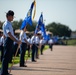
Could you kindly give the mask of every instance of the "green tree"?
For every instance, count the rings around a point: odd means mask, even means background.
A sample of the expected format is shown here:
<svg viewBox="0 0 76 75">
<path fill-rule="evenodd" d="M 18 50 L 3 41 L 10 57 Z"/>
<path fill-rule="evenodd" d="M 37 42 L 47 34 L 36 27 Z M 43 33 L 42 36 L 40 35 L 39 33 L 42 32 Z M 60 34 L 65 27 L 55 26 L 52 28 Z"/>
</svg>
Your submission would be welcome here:
<svg viewBox="0 0 76 75">
<path fill-rule="evenodd" d="M 52 22 L 54 23 L 51 23 L 46 26 L 47 30 L 51 31 L 51 33 L 52 31 L 54 35 L 65 36 L 71 37 L 70 36 L 72 31 L 71 30 L 68 26 L 58 23 Z"/>
<path fill-rule="evenodd" d="M 22 23 L 23 20 L 21 19 L 18 21 L 13 21 L 12 23 L 13 29 L 16 29 L 14 30 L 19 29 L 20 29 L 20 27 Z"/>
<path fill-rule="evenodd" d="M 18 27 L 18 21 L 13 21 L 12 23 L 13 29 L 17 29 Z"/>
<path fill-rule="evenodd" d="M 12 22 L 13 28 L 13 29 L 17 30 L 15 29 L 20 29 L 21 25 L 23 21 L 21 18 L 19 21 L 14 21 Z M 34 20 L 31 27 L 28 23 L 27 28 L 27 30 L 30 31 L 34 31 L 37 24 L 36 20 L 35 22 Z"/>
</svg>

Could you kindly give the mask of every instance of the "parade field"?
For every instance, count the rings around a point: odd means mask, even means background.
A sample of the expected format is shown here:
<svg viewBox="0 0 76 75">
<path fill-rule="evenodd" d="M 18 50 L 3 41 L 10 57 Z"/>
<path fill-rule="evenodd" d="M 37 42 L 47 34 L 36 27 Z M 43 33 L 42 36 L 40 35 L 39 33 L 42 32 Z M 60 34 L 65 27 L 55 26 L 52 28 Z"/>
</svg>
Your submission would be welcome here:
<svg viewBox="0 0 76 75">
<path fill-rule="evenodd" d="M 76 39 L 70 39 L 72 40 L 68 40 L 67 43 L 69 45 L 76 45 Z"/>
<path fill-rule="evenodd" d="M 3 1 L 0 1 L 1 4 L 0 4 L 3 9 L 4 7 L 4 10 L 1 10 L 0 19 L 0 75 L 76 75 L 76 27 L 75 29 L 76 22 L 75 20 L 76 16 L 74 12 L 76 11 L 74 7 L 76 6 L 76 2 L 75 0 L 69 1 L 62 0 L 60 1 L 56 1 L 48 0 L 50 1 L 44 0 L 45 1 L 39 0 L 28 0 L 26 3 L 26 0 L 21 1 L 13 1 L 15 0 L 9 1 L 11 0 L 7 1 L 1 0 Z M 48 4 L 45 6 L 46 2 Z M 20 9 L 17 8 L 20 7 Z M 50 8 L 50 9 L 48 8 L 49 6 Z M 5 4 L 7 5 L 4 5 Z"/>
<path fill-rule="evenodd" d="M 56 45 L 53 46 L 53 51 L 48 50 L 50 49 L 45 50 L 43 55 L 40 55 L 38 60 L 36 61 L 38 62 L 31 62 L 31 59 L 28 59 L 26 64 L 27 64 L 28 67 L 19 67 L 19 64 L 15 64 L 12 69 L 11 74 L 16 75 L 76 75 L 76 46 L 64 46 L 60 45 L 62 46 Z"/>
<path fill-rule="evenodd" d="M 16 64 L 19 63 L 20 60 L 20 55 L 18 57 L 16 56 L 14 61 L 14 64 Z M 28 51 L 26 51 L 26 55 L 25 55 L 25 61 L 26 59 L 30 59 L 31 56 L 30 57 L 28 57 Z M 48 49 L 48 45 L 45 46 L 45 48 L 44 48 L 44 52 L 46 49 Z M 0 62 L 0 68 L 1 68 L 1 65 L 2 63 Z M 9 64 L 9 68 L 11 66 L 11 64 Z M 31 52 L 30 55 L 31 55 Z M 39 52 L 40 53 L 40 52 Z M 1 53 L 0 53 L 1 54 Z M 1 56 L 1 55 L 0 55 Z"/>
</svg>

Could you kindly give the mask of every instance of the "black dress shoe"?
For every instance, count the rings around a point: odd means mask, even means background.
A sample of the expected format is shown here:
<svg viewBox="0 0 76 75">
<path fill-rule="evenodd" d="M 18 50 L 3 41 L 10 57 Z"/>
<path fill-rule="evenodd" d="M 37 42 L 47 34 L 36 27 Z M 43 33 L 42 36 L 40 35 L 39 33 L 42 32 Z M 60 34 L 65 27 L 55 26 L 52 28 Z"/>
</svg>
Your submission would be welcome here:
<svg viewBox="0 0 76 75">
<path fill-rule="evenodd" d="M 38 62 L 36 60 L 32 60 L 32 62 Z"/>
<path fill-rule="evenodd" d="M 13 75 L 9 73 L 8 73 L 7 75 Z"/>
<path fill-rule="evenodd" d="M 6 74 L 0 74 L 3 75 L 13 75 L 8 73 Z"/>
<path fill-rule="evenodd" d="M 43 55 L 43 53 L 40 54 Z"/>
<path fill-rule="evenodd" d="M 3 75 L 13 75 L 9 73 L 5 74 L 0 74 Z"/>
<path fill-rule="evenodd" d="M 35 59 L 39 59 L 39 57 L 38 57 Z"/>
<path fill-rule="evenodd" d="M 27 65 L 20 65 L 20 67 L 27 67 Z"/>
</svg>

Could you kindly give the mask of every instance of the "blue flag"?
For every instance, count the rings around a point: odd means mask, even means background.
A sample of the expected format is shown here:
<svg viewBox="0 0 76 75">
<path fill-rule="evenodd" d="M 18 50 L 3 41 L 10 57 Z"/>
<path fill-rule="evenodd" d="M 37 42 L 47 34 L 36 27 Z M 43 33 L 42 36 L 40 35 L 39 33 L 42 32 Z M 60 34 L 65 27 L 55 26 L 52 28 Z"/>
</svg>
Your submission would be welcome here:
<svg viewBox="0 0 76 75">
<path fill-rule="evenodd" d="M 24 28 L 27 24 L 32 25 L 32 11 L 34 6 L 35 0 L 31 5 L 31 6 L 27 14 L 27 15 L 23 21 L 20 29 L 23 30 L 21 29 L 25 29 Z"/>
<path fill-rule="evenodd" d="M 38 23 L 39 26 L 40 24 L 40 27 L 43 23 L 43 14 L 41 13 Z"/>
<path fill-rule="evenodd" d="M 35 34 L 37 34 L 37 31 L 38 33 L 41 29 L 40 25 L 37 25 L 35 30 Z"/>
<path fill-rule="evenodd" d="M 35 33 L 36 35 L 39 30 L 40 32 L 43 22 L 43 17 L 42 12 L 41 14 L 38 21 L 35 31 Z"/>
<path fill-rule="evenodd" d="M 42 37 L 43 35 L 44 40 L 48 41 L 50 38 L 50 36 L 46 34 L 45 24 L 43 22 L 43 14 L 41 13 L 38 23 L 35 30 L 35 34 L 37 34 L 37 32 L 41 31 L 42 33 Z"/>
<path fill-rule="evenodd" d="M 46 33 L 45 24 L 43 23 L 41 27 L 42 35 L 45 41 L 46 39 L 46 42 L 49 38 L 49 37 Z"/>
<path fill-rule="evenodd" d="M 44 37 L 46 34 L 45 26 L 44 23 L 41 25 L 42 36 Z"/>
<path fill-rule="evenodd" d="M 50 40 L 50 35 L 48 34 L 46 34 L 45 24 L 43 23 L 41 26 L 42 35 L 45 41 L 46 39 L 46 41 Z"/>
</svg>

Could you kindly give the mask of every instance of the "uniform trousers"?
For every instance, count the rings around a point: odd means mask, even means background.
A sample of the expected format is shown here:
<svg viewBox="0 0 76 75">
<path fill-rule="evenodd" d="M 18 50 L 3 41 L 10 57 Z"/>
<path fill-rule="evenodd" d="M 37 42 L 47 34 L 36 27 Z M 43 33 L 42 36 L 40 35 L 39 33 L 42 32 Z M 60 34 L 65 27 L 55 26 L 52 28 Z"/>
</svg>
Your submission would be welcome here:
<svg viewBox="0 0 76 75">
<path fill-rule="evenodd" d="M 41 56 L 43 53 L 44 45 L 41 45 L 40 52 L 41 50 Z"/>
<path fill-rule="evenodd" d="M 51 52 L 53 48 L 53 44 L 49 44 L 49 48 L 51 49 Z"/>
<path fill-rule="evenodd" d="M 39 54 L 38 49 L 39 44 L 36 44 L 36 58 L 39 58 Z"/>
<path fill-rule="evenodd" d="M 26 43 L 22 43 L 20 46 L 20 66 L 24 66 L 25 60 L 25 55 L 27 47 L 27 44 Z"/>
<path fill-rule="evenodd" d="M 11 50 L 13 49 L 11 49 L 13 45 L 13 40 L 12 40 L 8 37 L 5 38 L 4 47 L 4 53 L 2 61 L 1 74 L 2 75 L 7 75 L 8 73 L 8 67 L 10 56 Z"/>
<path fill-rule="evenodd" d="M 30 56 L 30 45 L 27 45 L 28 55 L 29 58 Z"/>
<path fill-rule="evenodd" d="M 32 61 L 36 60 L 35 59 L 36 47 L 36 45 L 34 43 L 32 46 Z"/>
</svg>

